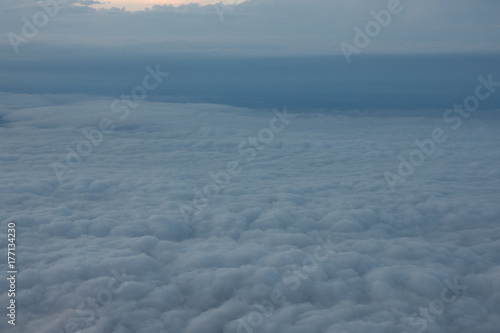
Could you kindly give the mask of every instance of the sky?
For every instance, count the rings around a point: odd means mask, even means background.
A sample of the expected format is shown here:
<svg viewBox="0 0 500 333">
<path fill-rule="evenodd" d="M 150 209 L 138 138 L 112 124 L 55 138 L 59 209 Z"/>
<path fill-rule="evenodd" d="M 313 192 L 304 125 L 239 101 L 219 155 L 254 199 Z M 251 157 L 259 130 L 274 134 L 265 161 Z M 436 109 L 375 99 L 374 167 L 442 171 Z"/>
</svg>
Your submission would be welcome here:
<svg viewBox="0 0 500 333">
<path fill-rule="evenodd" d="M 95 9 L 92 1 L 68 0 L 68 5 L 61 5 L 58 12 L 26 43 L 19 45 L 19 54 L 15 53 L 7 37 L 9 32 L 22 36 L 23 18 L 32 19 L 33 15 L 42 10 L 36 2 L 27 0 L 17 1 L 5 0 L 0 7 L 0 32 L 4 37 L 0 39 L 1 57 L 31 57 L 40 52 L 40 48 L 48 52 L 53 47 L 64 47 L 66 52 L 83 47 L 87 49 L 98 48 L 102 53 L 121 46 L 120 52 L 147 54 L 154 52 L 242 56 L 275 55 L 343 55 L 340 46 L 342 42 L 354 45 L 356 26 L 364 30 L 367 23 L 374 20 L 371 11 L 379 12 L 387 9 L 388 1 L 303 0 L 251 0 L 238 5 L 216 6 L 185 5 L 181 6 L 157 6 L 148 11 L 131 11 L 118 9 Z M 496 1 L 445 0 L 441 1 L 422 0 L 418 1 L 401 1 L 398 14 L 391 15 L 390 23 L 379 32 L 368 45 L 361 50 L 361 54 L 371 54 L 497 53 L 500 47 L 499 37 L 500 25 L 498 15 L 500 4 Z"/>
<path fill-rule="evenodd" d="M 67 5 L 58 6 L 46 23 L 26 38 L 22 33 L 31 31 L 28 25 L 43 9 L 37 2 L 5 0 L 0 9 L 0 55 L 0 86 L 5 91 L 16 93 L 65 93 L 115 95 L 133 84 L 144 66 L 159 63 L 170 72 L 175 80 L 152 93 L 153 99 L 168 96 L 167 100 L 213 102 L 242 106 L 262 107 L 273 103 L 273 98 L 297 106 L 351 108 L 415 108 L 446 107 L 468 92 L 479 74 L 498 73 L 500 42 L 500 3 L 496 1 L 442 0 L 403 1 L 384 27 L 364 46 L 357 35 L 387 11 L 389 1 L 299 0 L 250 0 L 237 5 L 160 5 L 144 11 L 133 11 L 129 8 L 97 9 L 94 2 L 69 0 Z M 487 102 L 495 106 L 496 96 Z M 78 74 L 78 81 L 71 78 Z"/>
<path fill-rule="evenodd" d="M 500 326 L 500 168 L 500 1 L 491 0 L 250 0 L 235 4 L 180 3 L 172 1 L 2 0 L 0 6 L 0 248 L 4 255 L 14 242 L 11 236 L 15 228 L 16 273 L 9 273 L 6 258 L 0 260 L 0 332 L 14 333 L 334 333 L 357 332 L 390 333 L 433 333 L 466 332 L 497 333 Z"/>
</svg>

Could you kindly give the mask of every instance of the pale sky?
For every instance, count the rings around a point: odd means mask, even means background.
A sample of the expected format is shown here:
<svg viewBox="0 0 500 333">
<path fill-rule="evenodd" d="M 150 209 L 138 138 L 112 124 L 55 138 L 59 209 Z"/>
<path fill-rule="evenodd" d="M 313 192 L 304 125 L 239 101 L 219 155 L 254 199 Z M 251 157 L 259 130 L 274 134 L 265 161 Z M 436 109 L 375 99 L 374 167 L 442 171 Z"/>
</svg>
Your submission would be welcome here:
<svg viewBox="0 0 500 333">
<path fill-rule="evenodd" d="M 170 5 L 177 6 L 187 4 L 194 3 L 202 5 L 214 4 L 220 2 L 227 5 L 238 4 L 247 0 L 108 0 L 106 1 L 100 1 L 105 4 L 99 5 L 94 5 L 91 7 L 98 8 L 110 8 L 114 7 L 121 8 L 125 7 L 128 10 L 132 11 L 143 10 L 146 8 L 151 8 L 155 5 Z"/>
<path fill-rule="evenodd" d="M 55 46 L 73 50 L 81 48 L 92 49 L 98 53 L 115 51 L 137 54 L 168 53 L 257 56 L 304 55 L 342 55 L 341 43 L 354 45 L 358 31 L 365 30 L 367 25 L 376 22 L 372 13 L 384 11 L 387 7 L 388 0 L 221 0 L 229 6 L 223 8 L 204 4 L 218 0 L 102 0 L 108 6 L 126 10 L 97 9 L 90 0 L 67 0 L 69 4 L 60 7 L 57 13 L 44 24 L 40 23 L 36 33 L 23 40 L 23 33 L 29 33 L 25 20 L 31 20 L 37 12 L 44 13 L 38 2 L 31 0 L 0 0 L 0 58 L 38 56 L 45 52 L 52 54 Z M 362 55 L 377 54 L 492 53 L 500 53 L 500 1 L 448 0 L 423 0 L 415 1 L 403 0 L 401 13 L 390 16 L 390 23 L 380 29 L 380 33 L 370 39 L 370 43 L 360 51 Z M 16 55 L 13 42 L 18 43 L 20 53 Z M 201 6 L 181 5 L 193 1 Z M 237 5 L 229 5 L 236 1 L 243 3 Z M 13 34 L 20 36 L 12 42 Z M 149 7 L 151 11 L 140 11 Z"/>
</svg>

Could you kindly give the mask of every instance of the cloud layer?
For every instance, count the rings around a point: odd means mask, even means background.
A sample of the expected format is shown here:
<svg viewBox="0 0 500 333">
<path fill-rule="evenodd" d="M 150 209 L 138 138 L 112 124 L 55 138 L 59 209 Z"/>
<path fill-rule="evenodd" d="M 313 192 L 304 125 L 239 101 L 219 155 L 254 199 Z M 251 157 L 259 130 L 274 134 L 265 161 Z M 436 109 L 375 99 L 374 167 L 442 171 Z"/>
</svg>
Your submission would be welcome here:
<svg viewBox="0 0 500 333">
<path fill-rule="evenodd" d="M 480 112 L 466 121 L 394 194 L 388 187 L 382 174 L 398 165 L 397 156 L 415 149 L 414 140 L 424 138 L 444 121 L 436 117 L 401 117 L 399 113 L 377 117 L 288 111 L 296 117 L 248 163 L 244 163 L 237 144 L 260 133 L 274 116 L 272 110 L 253 110 L 206 104 L 169 104 L 144 102 L 123 121 L 110 111 L 111 100 L 69 96 L 2 95 L 0 134 L 2 140 L 0 210 L 2 225 L 0 243 L 5 249 L 6 221 L 18 221 L 18 324 L 11 332 L 63 332 L 78 328 L 87 333 L 213 332 L 242 332 L 249 327 L 255 332 L 385 332 L 422 331 L 425 322 L 426 332 L 496 332 L 500 322 L 497 307 L 500 298 L 498 280 L 500 257 L 498 190 L 500 184 L 498 119 L 483 119 Z M 210 173 L 224 168 L 227 161 L 242 160 L 241 173 L 199 213 L 184 223 L 178 208 L 193 201 L 194 193 L 211 181 Z M 68 147 L 74 149 L 86 139 L 81 130 L 95 128 L 104 117 L 112 119 L 115 129 L 104 135 L 100 144 L 60 182 L 51 167 L 52 162 L 64 163 Z M 437 310 L 444 289 L 446 298 L 457 297 Z M 0 285 L 0 305 L 7 300 L 5 284 Z M 466 288 L 454 291 L 447 285 L 456 283 Z M 270 307 L 279 290 L 281 302 Z M 2 331 L 8 326 L 1 320 Z"/>
</svg>

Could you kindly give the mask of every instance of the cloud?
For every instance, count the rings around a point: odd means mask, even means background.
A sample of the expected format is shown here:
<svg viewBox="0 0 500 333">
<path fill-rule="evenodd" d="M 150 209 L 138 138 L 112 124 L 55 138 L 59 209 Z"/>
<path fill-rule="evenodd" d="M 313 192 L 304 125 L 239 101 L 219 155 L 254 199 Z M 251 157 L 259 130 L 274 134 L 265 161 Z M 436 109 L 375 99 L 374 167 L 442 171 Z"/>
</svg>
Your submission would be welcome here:
<svg viewBox="0 0 500 333">
<path fill-rule="evenodd" d="M 370 12 L 384 10 L 388 5 L 387 1 L 357 2 L 316 0 L 261 1 L 253 0 L 226 9 L 211 5 L 156 6 L 148 11 L 130 12 L 115 8 L 97 10 L 88 6 L 62 6 L 55 17 L 50 18 L 49 23 L 29 42 L 40 44 L 47 48 L 53 46 L 128 46 L 131 50 L 139 46 L 146 55 L 153 50 L 164 53 L 193 52 L 209 52 L 214 54 L 251 55 L 326 55 L 341 54 L 339 43 L 353 41 L 356 26 L 363 28 L 373 18 Z M 403 12 L 393 19 L 363 52 L 370 54 L 389 53 L 498 52 L 498 18 L 493 13 L 497 12 L 498 2 L 475 2 L 467 0 L 438 2 L 426 0 L 415 2 L 402 1 Z M 3 9 L 4 13 L 0 26 L 0 32 L 5 35 L 10 32 L 20 35 L 23 25 L 22 16 L 30 18 L 38 11 L 42 10 L 39 5 L 29 2 L 24 6 L 14 2 L 7 2 Z M 4 38 L 2 43 L 5 50 L 11 49 L 8 39 Z M 33 51 L 25 50 L 25 55 Z"/>
<path fill-rule="evenodd" d="M 333 111 L 319 113 L 290 110 L 297 117 L 198 215 L 187 224 L 183 222 L 178 207 L 191 201 L 194 189 L 210 179 L 209 173 L 224 167 L 226 162 L 239 158 L 237 144 L 267 126 L 274 114 L 269 111 L 208 104 L 176 104 L 144 102 L 123 122 L 109 110 L 111 99 L 80 96 L 22 96 L 2 93 L 0 198 L 1 246 L 5 249 L 7 221 L 17 220 L 18 285 L 19 319 L 13 332 L 64 332 L 64 325 L 75 324 L 85 332 L 191 332 L 236 333 L 242 320 L 256 332 L 351 332 L 355 331 L 398 332 L 420 328 L 409 321 L 413 313 L 426 320 L 428 332 L 464 331 L 476 326 L 482 332 L 496 332 L 500 322 L 495 306 L 498 296 L 499 251 L 498 209 L 499 165 L 498 117 L 486 119 L 479 112 L 469 120 L 394 193 L 388 189 L 382 173 L 397 164 L 397 155 L 414 149 L 414 141 L 443 122 L 435 117 L 407 117 L 396 111 L 380 116 L 349 116 Z M 103 143 L 60 183 L 49 164 L 65 159 L 66 149 L 85 139 L 80 130 L 94 126 L 103 116 L 112 119 L 117 129 L 104 137 Z M 467 288 L 438 315 L 430 305 L 455 278 Z M 319 244 L 330 244 L 331 254 L 315 268 L 311 261 Z M 259 306 L 271 300 L 272 290 L 281 290 L 284 301 L 266 312 Z M 0 286 L 0 304 L 7 304 L 6 284 Z M 420 315 L 419 309 L 429 309 L 430 320 Z M 8 324 L 2 319 L 0 326 L 5 331 Z"/>
</svg>

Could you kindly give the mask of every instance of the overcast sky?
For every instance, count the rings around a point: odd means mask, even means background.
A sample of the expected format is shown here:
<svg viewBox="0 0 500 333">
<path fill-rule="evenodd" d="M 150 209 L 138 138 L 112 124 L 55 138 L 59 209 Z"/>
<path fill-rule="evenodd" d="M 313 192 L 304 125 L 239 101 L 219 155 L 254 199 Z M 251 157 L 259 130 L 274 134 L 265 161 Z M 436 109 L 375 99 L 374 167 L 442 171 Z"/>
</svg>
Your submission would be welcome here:
<svg viewBox="0 0 500 333">
<path fill-rule="evenodd" d="M 144 11 L 136 11 L 154 0 L 116 0 L 116 6 L 121 8 L 99 9 L 95 1 L 58 0 L 74 4 L 61 6 L 56 15 L 38 29 L 38 33 L 19 46 L 19 54 L 15 54 L 8 37 L 9 32 L 22 36 L 23 17 L 32 22 L 34 14 L 42 10 L 36 1 L 22 0 L 3 0 L 0 9 L 1 57 L 28 57 L 34 45 L 74 47 L 100 47 L 101 51 L 118 46 L 125 46 L 127 50 L 147 54 L 153 52 L 246 55 L 322 55 L 341 54 L 339 43 L 344 42 L 354 45 L 355 27 L 365 28 L 365 24 L 373 20 L 371 12 L 386 9 L 389 1 L 385 0 L 368 1 L 326 0 L 252 0 L 236 5 L 219 6 L 193 4 L 174 7 L 170 5 L 155 6 Z M 447 53 L 462 52 L 487 53 L 500 51 L 500 1 L 445 0 L 441 1 L 429 0 L 412 1 L 405 0 L 400 3 L 400 13 L 392 16 L 390 24 L 382 28 L 367 47 L 362 49 L 362 54 L 381 53 Z M 135 3 L 128 6 L 124 2 Z"/>
<path fill-rule="evenodd" d="M 118 0 L 106 4 L 95 1 L 57 0 L 69 4 L 54 6 L 56 0 L 43 0 L 42 4 L 52 3 L 44 10 L 39 2 L 24 0 L 4 0 L 0 10 L 0 90 L 18 93 L 72 93 L 114 96 L 134 85 L 147 65 L 159 64 L 172 75 L 166 84 L 151 95 L 169 96 L 169 101 L 197 101 L 259 107 L 281 104 L 296 106 L 349 108 L 397 108 L 414 109 L 433 107 L 447 107 L 473 89 L 478 75 L 494 74 L 499 77 L 500 25 L 500 1 L 445 0 L 401 1 L 385 25 L 374 25 L 374 12 L 383 16 L 394 1 L 310 0 L 250 0 L 239 4 L 213 5 L 150 5 L 149 1 Z M 380 30 L 361 46 L 357 31 L 364 31 L 367 26 Z M 356 47 L 348 65 L 340 47 L 341 43 L 346 47 Z M 414 56 L 404 58 L 360 59 L 374 54 Z M 319 56 L 323 58 L 297 58 L 288 62 L 284 56 Z M 277 56 L 278 60 L 251 60 L 257 58 Z M 454 58 L 438 59 L 434 56 L 453 54 Z M 433 56 L 422 60 L 414 57 L 423 54 Z M 492 106 L 499 101 L 496 96 L 488 101 Z M 473 57 L 455 57 L 474 53 Z M 115 5 L 122 8 L 100 8 Z"/>
</svg>

